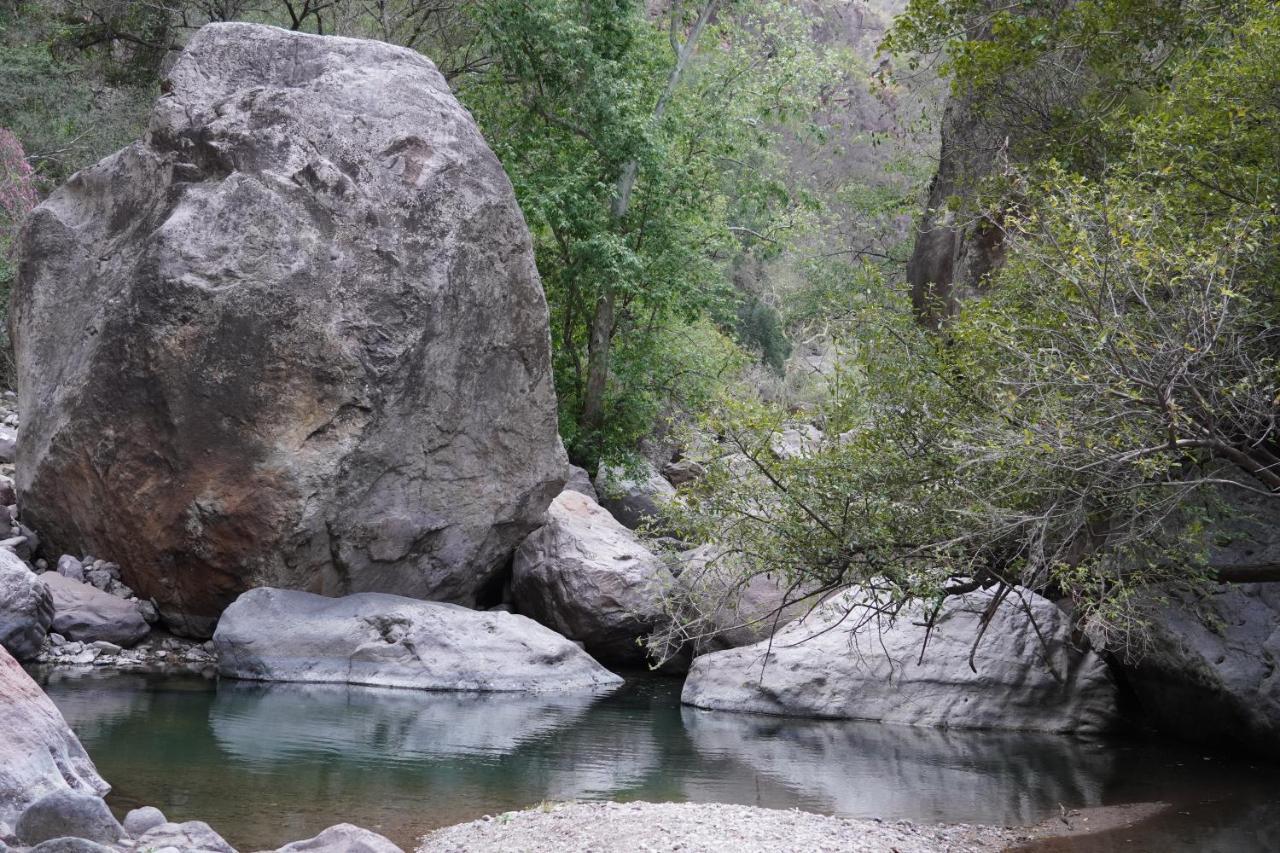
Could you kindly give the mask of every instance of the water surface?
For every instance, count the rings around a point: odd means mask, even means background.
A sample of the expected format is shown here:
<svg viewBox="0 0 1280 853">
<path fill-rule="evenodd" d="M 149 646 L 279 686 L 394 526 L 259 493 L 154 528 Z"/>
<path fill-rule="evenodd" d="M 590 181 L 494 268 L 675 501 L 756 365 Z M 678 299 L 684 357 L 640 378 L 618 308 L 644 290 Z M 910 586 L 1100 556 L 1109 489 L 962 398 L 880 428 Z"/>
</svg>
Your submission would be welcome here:
<svg viewBox="0 0 1280 853">
<path fill-rule="evenodd" d="M 270 685 L 173 675 L 35 672 L 114 788 L 108 801 L 119 811 L 143 804 L 157 805 L 173 820 L 204 819 L 241 850 L 263 849 L 305 837 L 341 820 L 368 826 L 409 848 L 428 829 L 551 800 L 588 799 L 725 802 L 893 820 L 1030 825 L 1072 808 L 1153 801 L 1173 804 L 1162 816 L 1130 830 L 1055 849 L 1094 853 L 1113 850 L 1212 851 L 1239 853 L 1280 849 L 1280 767 L 1245 763 L 1161 742 L 1093 741 L 1046 735 L 947 731 L 851 722 L 816 722 L 702 711 L 679 706 L 679 681 L 640 675 L 609 696 L 544 697 L 437 693 L 340 686 Z"/>
</svg>

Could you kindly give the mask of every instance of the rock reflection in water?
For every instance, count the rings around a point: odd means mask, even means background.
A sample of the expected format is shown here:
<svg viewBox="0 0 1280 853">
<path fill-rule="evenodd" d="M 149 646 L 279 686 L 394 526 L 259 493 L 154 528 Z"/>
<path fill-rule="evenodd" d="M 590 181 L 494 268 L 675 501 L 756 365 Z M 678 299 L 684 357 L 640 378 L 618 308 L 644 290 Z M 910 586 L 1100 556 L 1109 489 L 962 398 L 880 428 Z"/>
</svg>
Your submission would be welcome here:
<svg viewBox="0 0 1280 853">
<path fill-rule="evenodd" d="M 520 745 L 569 725 L 583 715 L 598 697 L 590 694 L 544 695 L 428 692 L 341 685 L 267 684 L 227 681 L 220 682 L 208 721 L 219 746 L 229 755 L 250 765 L 327 758 L 386 766 L 470 756 L 495 758 L 514 752 Z"/>
<path fill-rule="evenodd" d="M 1064 802 L 1082 806 L 1099 804 L 1113 763 L 1102 744 L 1051 735 L 927 729 L 862 722 L 802 721 L 756 715 L 722 713 L 685 707 L 681 710 L 685 727 L 700 753 L 737 764 L 751 778 L 762 776 L 768 783 L 784 785 L 819 809 L 848 816 L 1011 825 L 1038 822 Z"/>
</svg>

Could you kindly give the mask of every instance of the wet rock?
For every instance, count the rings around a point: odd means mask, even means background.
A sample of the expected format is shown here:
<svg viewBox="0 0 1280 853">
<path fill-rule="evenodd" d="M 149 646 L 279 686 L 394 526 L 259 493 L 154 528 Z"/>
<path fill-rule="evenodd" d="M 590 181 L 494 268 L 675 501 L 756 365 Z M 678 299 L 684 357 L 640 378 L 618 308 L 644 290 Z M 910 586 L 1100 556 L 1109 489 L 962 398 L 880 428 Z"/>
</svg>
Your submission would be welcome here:
<svg viewBox="0 0 1280 853">
<path fill-rule="evenodd" d="M 879 619 L 854 592 L 830 599 L 803 619 L 791 623 L 768 642 L 696 657 L 682 693 L 682 703 L 708 709 L 820 718 L 863 719 L 922 726 L 1062 732 L 1100 732 L 1117 726 L 1116 689 L 1100 657 L 1073 648 L 1068 618 L 1050 602 L 1025 590 L 1009 596 L 996 608 L 975 655 L 976 672 L 969 667 L 969 655 L 993 592 L 980 591 L 948 600 L 920 658 L 925 636 L 922 611 L 910 608 L 891 623 Z"/>
<path fill-rule="evenodd" d="M 139 837 L 148 831 L 167 822 L 163 813 L 157 808 L 150 806 L 133 809 L 126 814 L 123 823 L 123 827 L 126 833 L 133 837 Z"/>
<path fill-rule="evenodd" d="M 280 848 L 274 853 L 301 853 L 306 850 L 315 853 L 403 853 L 402 849 L 384 837 L 371 831 L 349 824 L 344 823 L 330 827 L 311 839 L 290 843 Z"/>
<path fill-rule="evenodd" d="M 638 470 L 632 471 L 621 465 L 601 465 L 595 483 L 599 503 L 624 525 L 633 530 L 645 526 L 661 526 L 662 511 L 663 505 L 675 497 L 675 489 L 648 460 L 639 460 Z"/>
<path fill-rule="evenodd" d="M 113 843 L 121 838 L 123 830 L 101 797 L 92 793 L 70 790 L 59 790 L 47 794 L 30 804 L 17 819 L 14 832 L 25 844 L 34 845 L 50 839 L 68 836 L 104 843 Z"/>
<path fill-rule="evenodd" d="M 47 573 L 41 577 L 53 596 L 54 608 L 53 629 L 69 639 L 85 642 L 104 640 L 122 647 L 133 646 L 147 635 L 150 629 L 135 604 L 118 598 L 88 585 L 71 580 L 56 573 Z"/>
<path fill-rule="evenodd" d="M 54 616 L 54 602 L 50 591 L 37 575 L 15 555 L 0 549 L 0 645 L 20 661 L 31 660 L 39 653 Z"/>
<path fill-rule="evenodd" d="M 502 612 L 482 612 L 443 603 L 425 602 L 372 592 L 333 599 L 302 592 L 260 588 L 245 593 L 224 613 L 214 638 L 219 671 L 225 677 L 257 680 L 360 684 L 437 690 L 514 691 L 546 692 L 584 690 L 616 686 L 621 681 L 566 639 L 527 618 Z"/>
<path fill-rule="evenodd" d="M 674 581 L 659 559 L 628 530 L 592 499 L 575 491 L 565 491 L 550 505 L 545 526 L 529 536 L 515 553 L 510 590 L 518 611 L 583 644 L 592 655 L 607 662 L 636 664 L 645 662 L 645 650 L 638 641 L 652 631 L 662 616 L 661 594 Z"/>
<path fill-rule="evenodd" d="M 148 830 L 136 839 L 136 850 L 156 850 L 166 847 L 173 847 L 185 853 L 236 853 L 235 849 L 207 824 L 201 821 L 189 821 L 182 823 L 167 822 Z"/>
<path fill-rule="evenodd" d="M 22 422 L 18 479 L 24 518 L 56 547 L 109 554 L 126 568 L 122 581 L 156 604 L 171 630 L 207 638 L 223 609 L 251 584 L 304 588 L 333 595 L 374 590 L 472 605 L 487 595 L 565 480 L 566 459 L 558 437 L 546 307 L 525 222 L 503 168 L 431 62 L 413 50 L 374 41 L 320 37 L 248 23 L 209 24 L 195 34 L 170 71 L 143 139 L 81 172 L 34 210 L 25 229 L 12 311 Z"/>
</svg>

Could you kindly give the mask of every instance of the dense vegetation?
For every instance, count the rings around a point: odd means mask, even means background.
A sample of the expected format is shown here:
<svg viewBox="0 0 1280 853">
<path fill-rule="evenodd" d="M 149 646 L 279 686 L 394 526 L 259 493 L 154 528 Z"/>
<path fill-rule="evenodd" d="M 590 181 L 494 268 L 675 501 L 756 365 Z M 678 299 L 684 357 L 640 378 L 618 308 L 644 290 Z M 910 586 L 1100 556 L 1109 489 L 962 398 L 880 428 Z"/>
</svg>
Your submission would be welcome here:
<svg viewBox="0 0 1280 853">
<path fill-rule="evenodd" d="M 1269 0 L 911 0 L 880 52 L 840 31 L 841 3 L 717 0 L 641 4 L 632 0 L 178 0 L 166 5 L 126 0 L 28 0 L 0 11 L 0 240 L 6 243 L 34 196 L 138 133 L 169 58 L 195 28 L 210 20 L 258 20 L 314 32 L 376 37 L 421 50 L 437 62 L 506 165 L 532 230 L 549 302 L 563 436 L 576 461 L 591 465 L 675 428 L 709 470 L 675 511 L 689 539 L 721 544 L 743 574 L 780 573 L 798 598 L 854 584 L 876 592 L 888 610 L 974 588 L 1024 586 L 1072 599 L 1083 626 L 1110 644 L 1134 642 L 1139 601 L 1162 582 L 1207 579 L 1216 518 L 1245 493 L 1267 500 L 1280 486 L 1277 439 L 1276 225 L 1280 198 L 1280 13 Z M 940 72 L 1002 144 L 987 172 L 949 206 L 998 235 L 1002 265 L 938 327 L 919 323 L 902 278 L 940 109 L 931 84 Z M 811 454 L 774 453 L 777 432 L 795 421 L 821 425 L 825 437 Z M 702 629 L 695 618 L 678 629 L 693 637 Z"/>
</svg>

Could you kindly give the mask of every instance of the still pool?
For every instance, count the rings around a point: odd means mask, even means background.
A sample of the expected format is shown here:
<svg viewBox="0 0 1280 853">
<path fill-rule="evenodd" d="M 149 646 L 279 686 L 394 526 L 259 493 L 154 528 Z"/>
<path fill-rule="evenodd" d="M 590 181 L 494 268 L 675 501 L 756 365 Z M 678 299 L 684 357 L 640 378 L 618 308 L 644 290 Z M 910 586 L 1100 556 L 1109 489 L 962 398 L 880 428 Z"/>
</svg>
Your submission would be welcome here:
<svg viewBox="0 0 1280 853">
<path fill-rule="evenodd" d="M 1041 735 L 927 730 L 870 723 L 818 722 L 701 711 L 679 706 L 679 681 L 640 675 L 609 696 L 543 697 L 433 693 L 339 686 L 269 685 L 174 675 L 35 671 L 35 675 L 64 714 L 114 789 L 108 800 L 120 812 L 141 804 L 158 805 L 172 820 L 204 819 L 241 850 L 256 850 L 307 837 L 341 820 L 376 829 L 411 850 L 416 837 L 433 828 L 549 801 L 580 799 L 725 802 L 893 820 L 1028 825 L 1073 808 L 1143 802 L 1169 803 L 1160 816 L 1128 829 L 1053 846 L 1053 850 L 1247 853 L 1280 849 L 1280 769 L 1157 741 L 1096 741 Z"/>
</svg>

